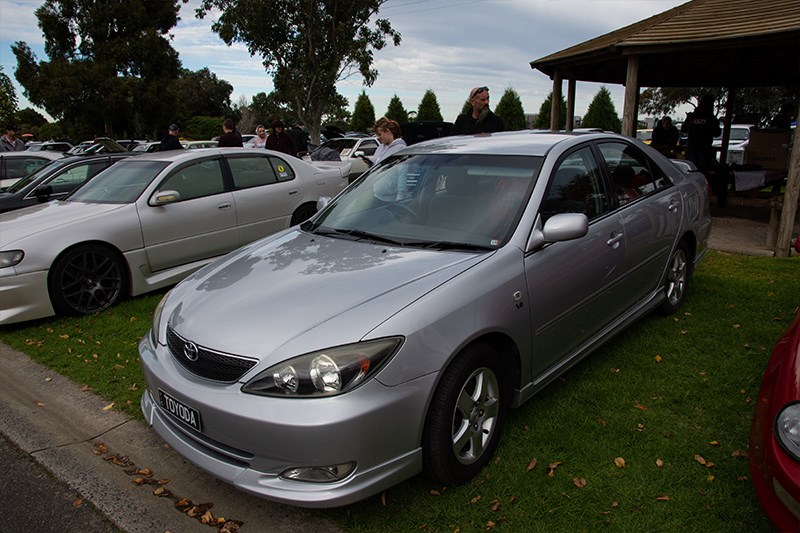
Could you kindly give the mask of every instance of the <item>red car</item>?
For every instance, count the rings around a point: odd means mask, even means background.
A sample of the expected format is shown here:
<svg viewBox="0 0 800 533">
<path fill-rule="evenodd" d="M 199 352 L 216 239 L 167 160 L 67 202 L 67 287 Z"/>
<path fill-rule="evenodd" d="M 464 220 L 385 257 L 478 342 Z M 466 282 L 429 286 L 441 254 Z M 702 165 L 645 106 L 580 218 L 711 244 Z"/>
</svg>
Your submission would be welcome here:
<svg viewBox="0 0 800 533">
<path fill-rule="evenodd" d="M 752 482 L 761 504 L 772 524 L 780 531 L 800 531 L 800 311 L 796 311 L 793 323 L 780 338 L 773 349 L 761 386 L 750 433 L 749 460 Z"/>
</svg>

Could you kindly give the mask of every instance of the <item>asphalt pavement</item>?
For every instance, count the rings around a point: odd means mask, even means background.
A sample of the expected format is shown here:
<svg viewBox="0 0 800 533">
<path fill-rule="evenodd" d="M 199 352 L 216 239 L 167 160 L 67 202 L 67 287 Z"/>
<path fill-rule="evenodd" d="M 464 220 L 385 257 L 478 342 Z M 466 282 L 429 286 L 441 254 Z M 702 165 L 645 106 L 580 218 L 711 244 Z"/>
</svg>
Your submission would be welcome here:
<svg viewBox="0 0 800 533">
<path fill-rule="evenodd" d="M 340 530 L 326 518 L 324 511 L 310 511 L 276 504 L 241 492 L 194 467 L 168 446 L 143 422 L 131 419 L 107 405 L 106 401 L 0 342 L 0 374 L 4 377 L 0 391 L 0 432 L 6 440 L 0 439 L 0 464 L 5 492 L 0 492 L 0 531 L 83 531 L 170 532 L 214 531 L 200 520 L 214 521 L 218 530 L 288 532 L 335 532 Z M 762 211 L 748 217 L 739 212 L 717 210 L 713 222 L 709 248 L 724 252 L 754 255 L 773 255 L 766 245 L 766 224 Z M 43 499 L 26 504 L 11 498 L 20 494 Z M 64 515 L 59 528 L 54 518 Z M 21 469 L 28 474 L 17 475 Z"/>
</svg>

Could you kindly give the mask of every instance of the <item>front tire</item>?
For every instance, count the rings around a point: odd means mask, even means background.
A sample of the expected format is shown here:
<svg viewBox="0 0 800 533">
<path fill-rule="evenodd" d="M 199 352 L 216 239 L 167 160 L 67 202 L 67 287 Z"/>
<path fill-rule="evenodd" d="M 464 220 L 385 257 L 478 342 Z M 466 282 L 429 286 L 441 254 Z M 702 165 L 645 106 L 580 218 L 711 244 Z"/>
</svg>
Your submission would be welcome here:
<svg viewBox="0 0 800 533">
<path fill-rule="evenodd" d="M 667 316 L 675 313 L 683 306 L 687 293 L 690 274 L 690 263 L 688 246 L 684 241 L 680 241 L 670 257 L 667 267 L 663 290 L 666 298 L 659 309 L 660 314 Z"/>
<path fill-rule="evenodd" d="M 293 214 L 290 222 L 290 226 L 294 226 L 303 222 L 304 222 L 313 216 L 317 212 L 315 204 L 302 204 Z"/>
<path fill-rule="evenodd" d="M 434 395 L 426 422 L 422 445 L 424 470 L 427 475 L 437 482 L 450 485 L 462 484 L 475 477 L 490 460 L 498 446 L 509 400 L 508 374 L 499 354 L 494 348 L 484 344 L 476 344 L 465 349 L 446 369 Z"/>
<path fill-rule="evenodd" d="M 125 268 L 122 259 L 113 251 L 100 245 L 85 245 L 68 251 L 58 258 L 51 271 L 48 282 L 51 301 L 57 314 L 71 316 L 78 316 L 92 314 L 106 309 L 118 301 L 125 292 L 126 288 Z"/>
</svg>

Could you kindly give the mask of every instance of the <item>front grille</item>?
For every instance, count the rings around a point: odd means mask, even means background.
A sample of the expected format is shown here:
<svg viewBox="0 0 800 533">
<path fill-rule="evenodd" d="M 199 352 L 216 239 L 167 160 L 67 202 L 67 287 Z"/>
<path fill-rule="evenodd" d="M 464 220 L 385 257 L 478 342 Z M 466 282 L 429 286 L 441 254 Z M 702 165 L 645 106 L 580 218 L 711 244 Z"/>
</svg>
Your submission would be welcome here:
<svg viewBox="0 0 800 533">
<path fill-rule="evenodd" d="M 177 334 L 172 328 L 167 327 L 167 342 L 170 352 L 177 362 L 190 372 L 206 379 L 224 382 L 235 382 L 258 362 L 256 360 L 220 353 L 194 344 Z M 186 354 L 194 355 L 196 348 L 196 358 L 192 361 Z M 186 350 L 189 345 L 193 349 Z"/>
</svg>

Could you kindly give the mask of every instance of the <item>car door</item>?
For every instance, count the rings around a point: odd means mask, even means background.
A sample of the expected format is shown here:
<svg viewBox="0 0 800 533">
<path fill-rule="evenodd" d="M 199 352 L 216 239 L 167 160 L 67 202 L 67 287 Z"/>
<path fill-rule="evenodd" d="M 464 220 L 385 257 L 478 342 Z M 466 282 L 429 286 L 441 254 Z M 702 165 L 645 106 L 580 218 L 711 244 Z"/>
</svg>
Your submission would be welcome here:
<svg viewBox="0 0 800 533">
<path fill-rule="evenodd" d="M 549 177 L 547 189 L 539 207 L 539 215 L 544 221 L 558 213 L 583 212 L 589 219 L 588 233 L 584 237 L 568 241 L 551 243 L 526 255 L 524 262 L 527 281 L 533 352 L 532 368 L 534 380 L 541 379 L 568 361 L 576 351 L 589 342 L 625 310 L 618 297 L 619 284 L 626 253 L 626 243 L 623 237 L 623 224 L 619 213 L 613 211 L 608 189 L 595 154 L 589 145 L 583 145 L 560 160 Z"/>
<path fill-rule="evenodd" d="M 221 157 L 191 161 L 178 167 L 167 167 L 166 174 L 155 191 L 146 201 L 137 203 L 146 253 L 151 270 L 155 272 L 181 265 L 222 255 L 238 247 L 238 241 L 233 194 L 225 188 Z M 162 205 L 156 205 L 156 198 L 168 191 L 173 192 L 177 199 Z"/>
<path fill-rule="evenodd" d="M 10 187 L 20 179 L 34 172 L 43 166 L 51 162 L 53 158 L 33 155 L 17 155 L 17 152 L 11 152 L 12 155 L 4 155 L 0 156 L 0 190 Z"/>
<path fill-rule="evenodd" d="M 627 308 L 650 296 L 660 285 L 670 253 L 675 245 L 683 211 L 681 194 L 654 161 L 637 148 L 623 141 L 597 143 L 601 161 L 612 180 L 619 211 L 624 227 L 624 236 L 627 253 L 623 266 L 622 290 L 619 295 Z"/>
<path fill-rule="evenodd" d="M 48 186 L 52 189 L 47 200 L 57 200 L 63 198 L 88 179 L 92 177 L 108 166 L 111 162 L 110 158 L 106 157 L 100 160 L 82 161 L 61 169 L 46 179 L 31 191 L 24 196 L 21 206 L 36 205 L 39 201 L 36 191 Z"/>
<path fill-rule="evenodd" d="M 234 186 L 233 196 L 237 217 L 238 241 L 241 246 L 264 236 L 274 233 L 289 226 L 292 214 L 303 200 L 303 183 L 287 159 L 265 154 L 233 154 L 225 157 Z"/>
</svg>

